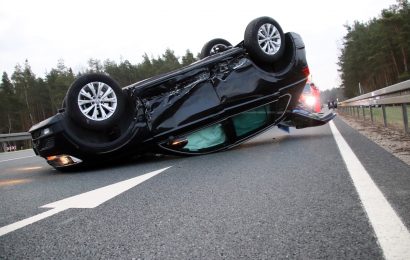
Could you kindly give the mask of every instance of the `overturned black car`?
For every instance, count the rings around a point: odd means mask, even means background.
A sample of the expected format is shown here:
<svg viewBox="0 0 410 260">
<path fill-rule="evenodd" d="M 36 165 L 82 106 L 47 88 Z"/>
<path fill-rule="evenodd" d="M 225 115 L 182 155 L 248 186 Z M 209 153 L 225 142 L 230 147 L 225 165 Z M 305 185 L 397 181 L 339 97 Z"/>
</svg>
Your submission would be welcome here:
<svg viewBox="0 0 410 260">
<path fill-rule="evenodd" d="M 80 77 L 73 83 L 67 93 L 63 108 L 54 116 L 33 126 L 30 130 L 36 154 L 45 158 L 49 164 L 56 168 L 73 166 L 83 162 L 87 162 L 131 154 L 151 152 L 190 155 L 204 154 L 228 149 L 253 137 L 274 126 L 302 128 L 323 125 L 334 117 L 333 113 L 322 115 L 305 111 L 298 106 L 299 99 L 309 75 L 309 70 L 305 55 L 305 46 L 300 36 L 295 33 L 284 33 L 276 21 L 268 17 L 261 17 L 250 22 L 245 31 L 244 40 L 234 47 L 224 39 L 213 39 L 205 45 L 201 53 L 202 59 L 182 69 L 144 80 L 123 88 L 118 85 L 114 79 L 102 74 L 87 74 Z"/>
</svg>

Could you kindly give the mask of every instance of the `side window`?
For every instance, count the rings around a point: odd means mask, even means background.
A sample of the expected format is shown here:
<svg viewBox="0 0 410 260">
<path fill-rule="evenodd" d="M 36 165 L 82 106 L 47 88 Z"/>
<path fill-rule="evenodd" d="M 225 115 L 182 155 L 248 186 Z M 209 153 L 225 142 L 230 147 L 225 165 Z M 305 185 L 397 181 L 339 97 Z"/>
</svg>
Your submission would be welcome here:
<svg viewBox="0 0 410 260">
<path fill-rule="evenodd" d="M 183 148 L 190 151 L 199 151 L 205 149 L 214 147 L 219 145 L 225 143 L 226 139 L 226 136 L 221 124 L 219 124 L 200 130 L 191 134 L 187 136 L 188 143 Z"/>
<path fill-rule="evenodd" d="M 169 149 L 184 152 L 208 152 L 221 147 L 227 142 L 227 137 L 223 128 L 221 124 L 216 124 L 200 130 L 199 130 L 188 135 L 176 138 L 163 145 Z"/>
<path fill-rule="evenodd" d="M 278 119 L 283 116 L 289 103 L 290 95 L 284 95 L 274 102 L 249 110 L 228 118 L 221 122 L 196 131 L 189 134 L 174 137 L 160 144 L 163 148 L 181 153 L 205 153 L 215 151 L 228 145 L 232 145 L 236 142 L 259 131 L 272 124 Z"/>
<path fill-rule="evenodd" d="M 267 106 L 263 106 L 237 115 L 232 118 L 235 131 L 237 136 L 241 137 L 250 133 L 266 125 L 267 121 L 268 121 Z"/>
</svg>

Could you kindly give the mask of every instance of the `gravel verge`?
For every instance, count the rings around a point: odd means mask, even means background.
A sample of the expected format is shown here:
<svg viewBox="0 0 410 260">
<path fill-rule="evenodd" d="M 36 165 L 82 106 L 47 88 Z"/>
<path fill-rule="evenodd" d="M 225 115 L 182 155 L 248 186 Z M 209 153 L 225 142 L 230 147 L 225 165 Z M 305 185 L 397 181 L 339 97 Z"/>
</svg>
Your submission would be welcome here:
<svg viewBox="0 0 410 260">
<path fill-rule="evenodd" d="M 385 128 L 383 125 L 375 124 L 372 125 L 370 121 L 366 121 L 360 120 L 349 115 L 339 113 L 338 116 L 344 121 L 363 135 L 369 139 L 376 143 L 395 156 L 409 165 L 410 165 L 410 135 L 405 135 L 403 130 L 396 129 L 392 128 Z"/>
</svg>

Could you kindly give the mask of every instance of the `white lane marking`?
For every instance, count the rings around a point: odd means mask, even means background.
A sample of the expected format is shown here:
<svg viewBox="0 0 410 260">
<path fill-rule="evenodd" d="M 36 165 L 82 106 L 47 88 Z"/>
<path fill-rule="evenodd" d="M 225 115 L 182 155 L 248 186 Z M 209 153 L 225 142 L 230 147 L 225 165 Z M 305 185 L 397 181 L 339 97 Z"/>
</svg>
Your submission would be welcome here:
<svg viewBox="0 0 410 260">
<path fill-rule="evenodd" d="M 87 192 L 58 201 L 42 206 L 42 208 L 52 208 L 52 209 L 34 216 L 0 228 L 0 236 L 1 236 L 36 222 L 70 208 L 94 208 L 122 193 L 170 168 L 170 166 L 162 169 L 144 174 L 136 177 L 110 185 Z"/>
<path fill-rule="evenodd" d="M 16 158 L 9 159 L 3 160 L 0 161 L 0 163 L 10 161 L 16 160 L 29 158 L 34 157 L 36 157 L 36 155 L 31 155 L 33 156 L 28 156 Z"/>
<path fill-rule="evenodd" d="M 410 259 L 410 234 L 401 220 L 377 186 L 373 181 L 353 151 L 344 139 L 332 121 L 329 124 L 334 137 L 338 146 L 343 159 L 361 200 L 363 207 L 367 214 L 386 259 Z"/>
<path fill-rule="evenodd" d="M 171 167 L 167 167 L 162 169 L 138 176 L 137 177 L 120 182 L 100 188 L 84 193 L 74 196 L 58 201 L 40 207 L 43 208 L 94 208 L 116 196 L 137 185 L 145 181 L 166 170 Z"/>
<path fill-rule="evenodd" d="M 44 212 L 39 214 L 22 220 L 8 225 L 0 228 L 0 236 L 2 236 L 6 234 L 36 222 L 65 210 L 67 209 L 60 208 L 56 208 Z"/>
</svg>

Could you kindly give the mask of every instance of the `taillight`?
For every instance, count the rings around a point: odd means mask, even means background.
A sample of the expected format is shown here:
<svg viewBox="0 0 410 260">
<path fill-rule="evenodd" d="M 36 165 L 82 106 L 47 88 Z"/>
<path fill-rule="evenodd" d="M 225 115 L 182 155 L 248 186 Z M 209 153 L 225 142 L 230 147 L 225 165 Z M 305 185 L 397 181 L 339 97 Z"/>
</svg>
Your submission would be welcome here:
<svg viewBox="0 0 410 260">
<path fill-rule="evenodd" d="M 314 106 L 316 102 L 316 98 L 313 96 L 307 96 L 305 100 L 306 105 L 309 106 L 313 107 Z"/>
<path fill-rule="evenodd" d="M 306 77 L 308 77 L 310 75 L 310 71 L 308 66 L 307 66 L 303 68 L 302 71 L 303 75 Z"/>
</svg>

